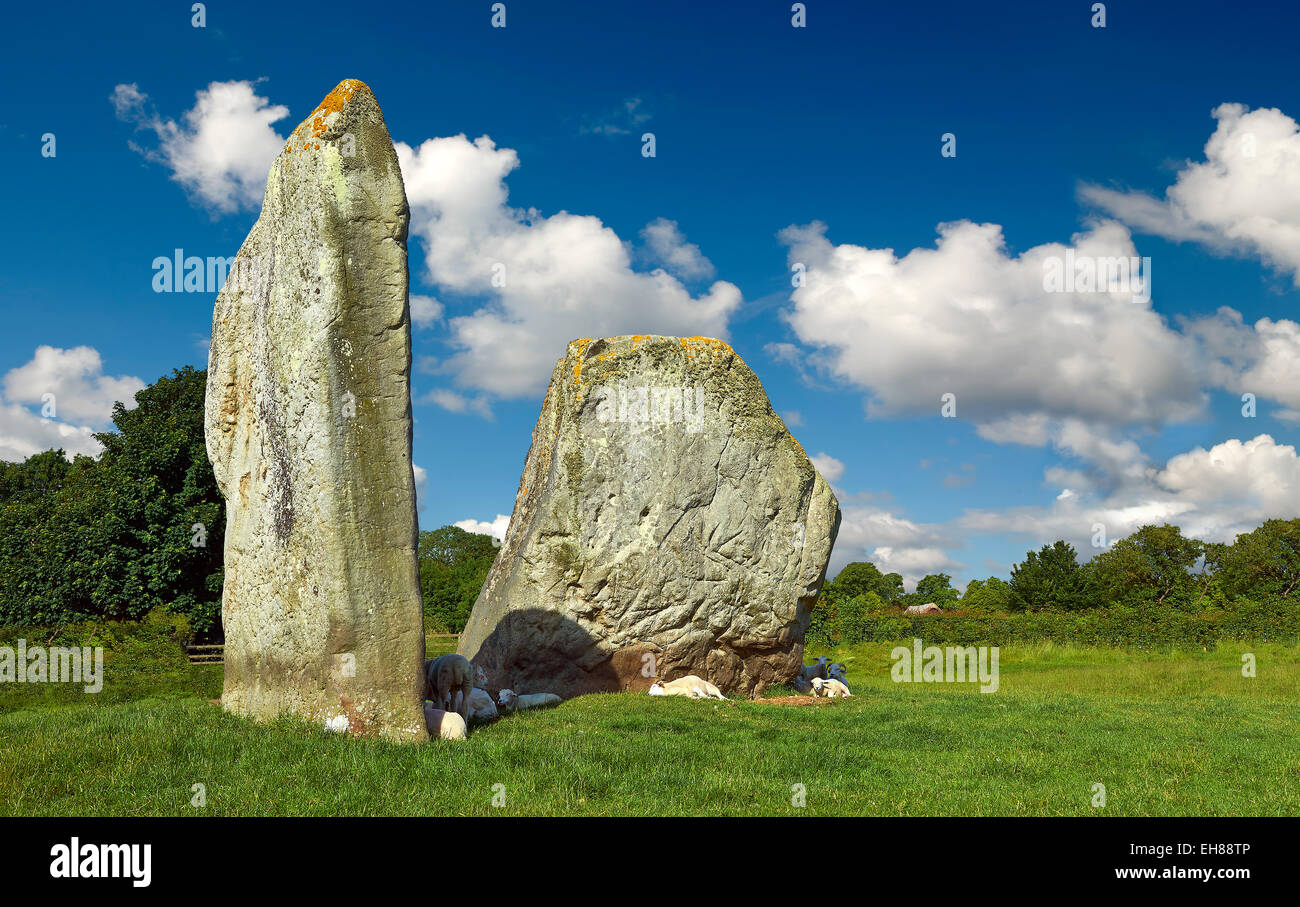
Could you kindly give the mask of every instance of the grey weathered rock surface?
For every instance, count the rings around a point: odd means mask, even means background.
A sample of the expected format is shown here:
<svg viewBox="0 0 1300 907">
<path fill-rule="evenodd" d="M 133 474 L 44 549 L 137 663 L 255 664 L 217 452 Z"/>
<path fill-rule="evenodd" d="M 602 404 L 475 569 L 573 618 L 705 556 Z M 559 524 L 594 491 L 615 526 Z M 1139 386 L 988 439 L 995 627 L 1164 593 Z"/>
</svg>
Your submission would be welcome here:
<svg viewBox="0 0 1300 907">
<path fill-rule="evenodd" d="M 772 409 L 758 378 L 726 343 L 704 338 L 630 336 L 572 342 L 555 368 L 532 439 L 507 535 L 465 629 L 458 651 L 488 671 L 490 689 L 577 694 L 651 686 L 641 669 L 648 653 L 663 680 L 696 673 L 731 694 L 753 694 L 772 683 L 790 681 L 801 667 L 804 631 L 823 579 L 841 514 L 830 487 Z"/>
<path fill-rule="evenodd" d="M 270 170 L 261 215 L 245 242 L 215 306 L 206 401 L 206 447 L 227 506 L 223 616 L 226 638 L 223 707 L 261 720 L 290 712 L 354 734 L 409 740 L 428 739 L 419 693 L 424 646 L 415 548 L 417 535 L 409 386 L 411 358 L 406 243 L 409 212 L 396 154 L 377 103 L 366 84 L 346 79 L 295 130 Z"/>
</svg>

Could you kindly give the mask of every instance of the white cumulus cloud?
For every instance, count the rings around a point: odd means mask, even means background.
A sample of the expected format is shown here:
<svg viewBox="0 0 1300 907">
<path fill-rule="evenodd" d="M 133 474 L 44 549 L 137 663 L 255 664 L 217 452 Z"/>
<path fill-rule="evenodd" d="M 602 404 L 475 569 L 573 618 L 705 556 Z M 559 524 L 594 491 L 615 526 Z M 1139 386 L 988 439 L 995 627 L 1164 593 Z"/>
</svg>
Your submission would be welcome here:
<svg viewBox="0 0 1300 907">
<path fill-rule="evenodd" d="M 1217 385 L 1238 394 L 1252 393 L 1258 398 L 1268 398 L 1281 403 L 1288 408 L 1273 414 L 1293 422 L 1300 418 L 1300 323 L 1287 319 L 1260 318 L 1252 325 L 1246 325 L 1240 313 L 1229 307 L 1222 307 L 1212 316 L 1186 321 L 1186 331 L 1200 340 L 1210 363 L 1209 370 L 1211 378 Z"/>
<path fill-rule="evenodd" d="M 821 452 L 811 458 L 812 463 L 829 484 L 838 481 L 844 473 L 845 467 L 843 462 L 825 453 Z"/>
<path fill-rule="evenodd" d="M 1122 471 L 1105 482 L 1089 482 L 1066 470 L 1048 470 L 1047 484 L 1064 486 L 1050 505 L 969 511 L 943 526 L 944 531 L 963 534 L 1014 534 L 1026 538 L 1034 548 L 1061 538 L 1074 544 L 1084 560 L 1099 552 L 1091 543 L 1099 525 L 1107 545 L 1130 534 L 1144 524 L 1174 523 L 1186 534 L 1207 541 L 1231 541 L 1238 533 L 1251 530 L 1268 518 L 1293 518 L 1300 510 L 1300 460 L 1293 446 L 1279 443 L 1265 433 L 1250 440 L 1229 439 L 1207 448 L 1199 447 L 1172 457 L 1162 466 L 1151 464 L 1135 449 L 1112 450 L 1113 458 L 1108 468 Z"/>
<path fill-rule="evenodd" d="M 201 204 L 220 213 L 232 213 L 241 209 L 256 209 L 261 203 L 269 167 L 286 142 L 271 125 L 288 116 L 289 108 L 273 104 L 256 93 L 254 83 L 249 81 L 213 82 L 196 93 L 196 104 L 182 115 L 180 123 L 149 110 L 148 97 L 135 83 L 117 85 L 110 99 L 119 118 L 156 135 L 157 149 L 147 149 L 131 144 L 145 156 L 166 166 L 176 180 Z"/>
<path fill-rule="evenodd" d="M 414 327 L 430 327 L 442 318 L 444 311 L 443 305 L 432 296 L 411 294 L 409 299 L 411 323 Z"/>
<path fill-rule="evenodd" d="M 944 549 L 957 547 L 957 541 L 940 526 L 920 524 L 881 507 L 849 501 L 841 501 L 841 524 L 828 571 L 828 577 L 832 577 L 848 563 L 856 561 L 872 561 L 884 572 L 898 572 L 904 577 L 905 588 L 914 588 L 917 581 L 930 572 L 950 572 L 961 567 Z"/>
<path fill-rule="evenodd" d="M 1204 147 L 1205 161 L 1186 163 L 1161 200 L 1143 192 L 1123 191 L 1090 184 L 1081 185 L 1079 196 L 1139 230 L 1171 239 L 1197 241 L 1219 250 L 1254 255 L 1279 270 L 1291 273 L 1296 286 L 1300 286 L 1300 125 L 1277 108 L 1250 109 L 1239 103 L 1223 103 L 1211 112 L 1218 125 Z"/>
<path fill-rule="evenodd" d="M 417 510 L 423 510 L 427 505 L 426 499 L 429 485 L 427 470 L 417 465 L 413 465 L 413 474 L 414 478 L 417 504 Z"/>
<path fill-rule="evenodd" d="M 715 267 L 701 252 L 697 245 L 686 241 L 676 222 L 663 218 L 658 218 L 647 225 L 641 232 L 651 258 L 669 271 L 686 280 L 697 280 L 710 278 L 715 275 Z"/>
<path fill-rule="evenodd" d="M 816 349 L 815 361 L 837 378 L 869 392 L 869 415 L 939 414 L 943 394 L 955 394 L 957 416 L 984 425 L 983 434 L 993 440 L 1047 439 L 1050 421 L 1070 418 L 1110 425 L 1156 424 L 1196 416 L 1205 404 L 1189 340 L 1169 327 L 1150 305 L 1133 303 L 1131 292 L 1045 292 L 1045 270 L 1072 248 L 1078 257 L 1094 260 L 1138 257 L 1127 229 L 1113 221 L 1096 224 L 1072 238 L 1072 246 L 1052 242 L 1009 255 L 999 225 L 962 222 L 940 224 L 937 248 L 915 249 L 900 257 L 891 250 L 828 242 L 823 224 L 788 228 L 781 233 L 791 262 L 805 265 L 805 284 L 794 291 L 788 321 L 801 342 Z"/>
<path fill-rule="evenodd" d="M 68 419 L 101 429 L 110 425 L 113 403 L 120 401 L 133 408 L 135 394 L 146 386 L 138 377 L 122 375 L 115 377 L 103 374 L 103 363 L 98 351 L 88 345 L 65 349 L 43 345 L 38 347 L 31 361 L 6 373 L 3 380 L 4 396 L 9 402 L 39 406 L 45 405 L 47 393 L 54 395 L 55 418 Z"/>
<path fill-rule="evenodd" d="M 444 290 L 486 300 L 472 313 L 448 318 L 449 340 L 456 352 L 441 363 L 460 387 L 503 397 L 531 396 L 541 392 L 569 340 L 639 332 L 726 337 L 728 317 L 741 303 L 741 291 L 731 283 L 719 280 L 697 296 L 666 271 L 634 271 L 625 243 L 595 216 L 510 208 L 505 179 L 519 164 L 518 154 L 484 136 L 471 142 L 463 135 L 430 139 L 415 148 L 400 142 L 396 144 L 412 212 L 411 234 L 424 244 L 428 280 Z"/>
<path fill-rule="evenodd" d="M 43 345 L 36 349 L 32 360 L 7 372 L 0 384 L 0 460 L 15 462 L 45 450 L 63 448 L 69 457 L 79 454 L 97 456 L 103 448 L 92 434 L 110 427 L 114 402 L 121 402 L 129 409 L 135 406 L 135 394 L 146 386 L 138 377 L 104 375 L 101 356 L 94 348 L 86 346 L 64 349 Z"/>
<path fill-rule="evenodd" d="M 503 541 L 510 521 L 510 515 L 497 514 L 494 520 L 485 522 L 471 519 L 458 521 L 452 524 L 470 533 L 492 536 L 499 541 Z"/>
</svg>

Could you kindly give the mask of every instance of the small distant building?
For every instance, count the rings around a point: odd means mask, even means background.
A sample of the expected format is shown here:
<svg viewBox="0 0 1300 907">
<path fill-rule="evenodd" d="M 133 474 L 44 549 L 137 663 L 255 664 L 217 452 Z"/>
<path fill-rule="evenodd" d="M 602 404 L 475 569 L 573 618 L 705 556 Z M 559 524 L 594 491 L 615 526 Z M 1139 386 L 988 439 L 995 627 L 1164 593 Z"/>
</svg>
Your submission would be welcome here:
<svg viewBox="0 0 1300 907">
<path fill-rule="evenodd" d="M 927 603 L 923 605 L 916 605 L 905 608 L 904 613 L 910 615 L 923 615 L 936 614 L 941 612 L 941 608 L 935 603 Z"/>
</svg>

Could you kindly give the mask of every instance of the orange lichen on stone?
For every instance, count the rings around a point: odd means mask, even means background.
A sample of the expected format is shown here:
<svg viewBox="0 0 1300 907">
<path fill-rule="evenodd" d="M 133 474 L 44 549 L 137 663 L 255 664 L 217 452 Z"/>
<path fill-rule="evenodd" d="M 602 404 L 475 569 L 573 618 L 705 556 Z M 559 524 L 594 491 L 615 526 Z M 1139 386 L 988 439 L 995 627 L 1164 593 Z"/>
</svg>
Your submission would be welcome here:
<svg viewBox="0 0 1300 907">
<path fill-rule="evenodd" d="M 354 95 L 357 90 L 364 89 L 369 91 L 369 87 L 363 81 L 352 79 L 345 79 L 338 84 L 333 91 L 323 99 L 314 112 L 323 112 L 327 115 L 340 112 L 345 104 Z"/>
<path fill-rule="evenodd" d="M 328 117 L 341 112 L 346 104 L 358 90 L 370 90 L 363 81 L 352 79 L 345 79 L 338 84 L 321 102 L 313 112 L 295 129 L 290 141 L 295 138 L 304 139 L 309 131 L 313 138 L 321 138 L 328 129 Z M 302 151 L 312 147 L 311 143 L 303 140 Z M 318 150 L 319 144 L 313 146 Z"/>
<path fill-rule="evenodd" d="M 569 346 L 571 351 L 568 353 L 576 358 L 573 373 L 575 379 L 581 384 L 582 359 L 583 355 L 590 344 L 595 341 L 591 338 L 581 338 L 571 342 Z"/>
<path fill-rule="evenodd" d="M 707 345 L 706 348 L 712 352 L 715 358 L 721 352 L 725 350 L 734 354 L 734 350 L 724 341 L 714 338 L 698 336 L 680 338 L 681 343 L 688 356 L 693 359 L 694 348 L 698 345 Z"/>
<path fill-rule="evenodd" d="M 684 345 L 688 343 L 695 344 L 713 344 L 729 350 L 730 346 L 725 341 L 715 338 L 700 336 L 693 336 L 691 337 L 682 338 Z"/>
</svg>

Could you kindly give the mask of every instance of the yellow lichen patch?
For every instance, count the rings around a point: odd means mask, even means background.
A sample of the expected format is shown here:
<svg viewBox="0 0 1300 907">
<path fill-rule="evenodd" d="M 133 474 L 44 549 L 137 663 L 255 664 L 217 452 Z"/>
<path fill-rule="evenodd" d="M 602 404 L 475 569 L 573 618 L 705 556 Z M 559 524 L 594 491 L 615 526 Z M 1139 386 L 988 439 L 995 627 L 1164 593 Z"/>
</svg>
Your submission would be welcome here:
<svg viewBox="0 0 1300 907">
<path fill-rule="evenodd" d="M 361 89 L 370 90 L 362 80 L 346 79 L 341 82 L 326 96 L 312 113 L 297 126 L 290 139 L 291 144 L 295 139 L 304 140 L 309 132 L 312 138 L 321 138 L 328 129 L 328 117 L 341 112 L 346 103 Z M 312 143 L 303 140 L 302 147 L 303 152 L 313 147 Z M 315 144 L 314 148 L 319 150 L 319 144 Z"/>
<path fill-rule="evenodd" d="M 700 336 L 679 338 L 681 343 L 689 358 L 692 358 L 696 348 L 701 346 L 713 353 L 715 358 L 721 351 L 734 352 L 726 342 L 718 339 Z"/>
<path fill-rule="evenodd" d="M 571 342 L 569 346 L 569 355 L 576 357 L 573 374 L 575 379 L 581 384 L 582 358 L 587 348 L 594 340 L 591 338 L 581 338 Z"/>
<path fill-rule="evenodd" d="M 730 350 L 730 346 L 726 342 L 719 339 L 701 336 L 693 336 L 691 337 L 682 338 L 684 344 L 709 344 L 719 346 L 722 348 Z"/>
<path fill-rule="evenodd" d="M 322 101 L 314 112 L 323 112 L 327 115 L 340 112 L 345 104 L 354 95 L 357 90 L 364 89 L 369 91 L 369 87 L 363 81 L 352 79 L 344 79 Z"/>
</svg>

